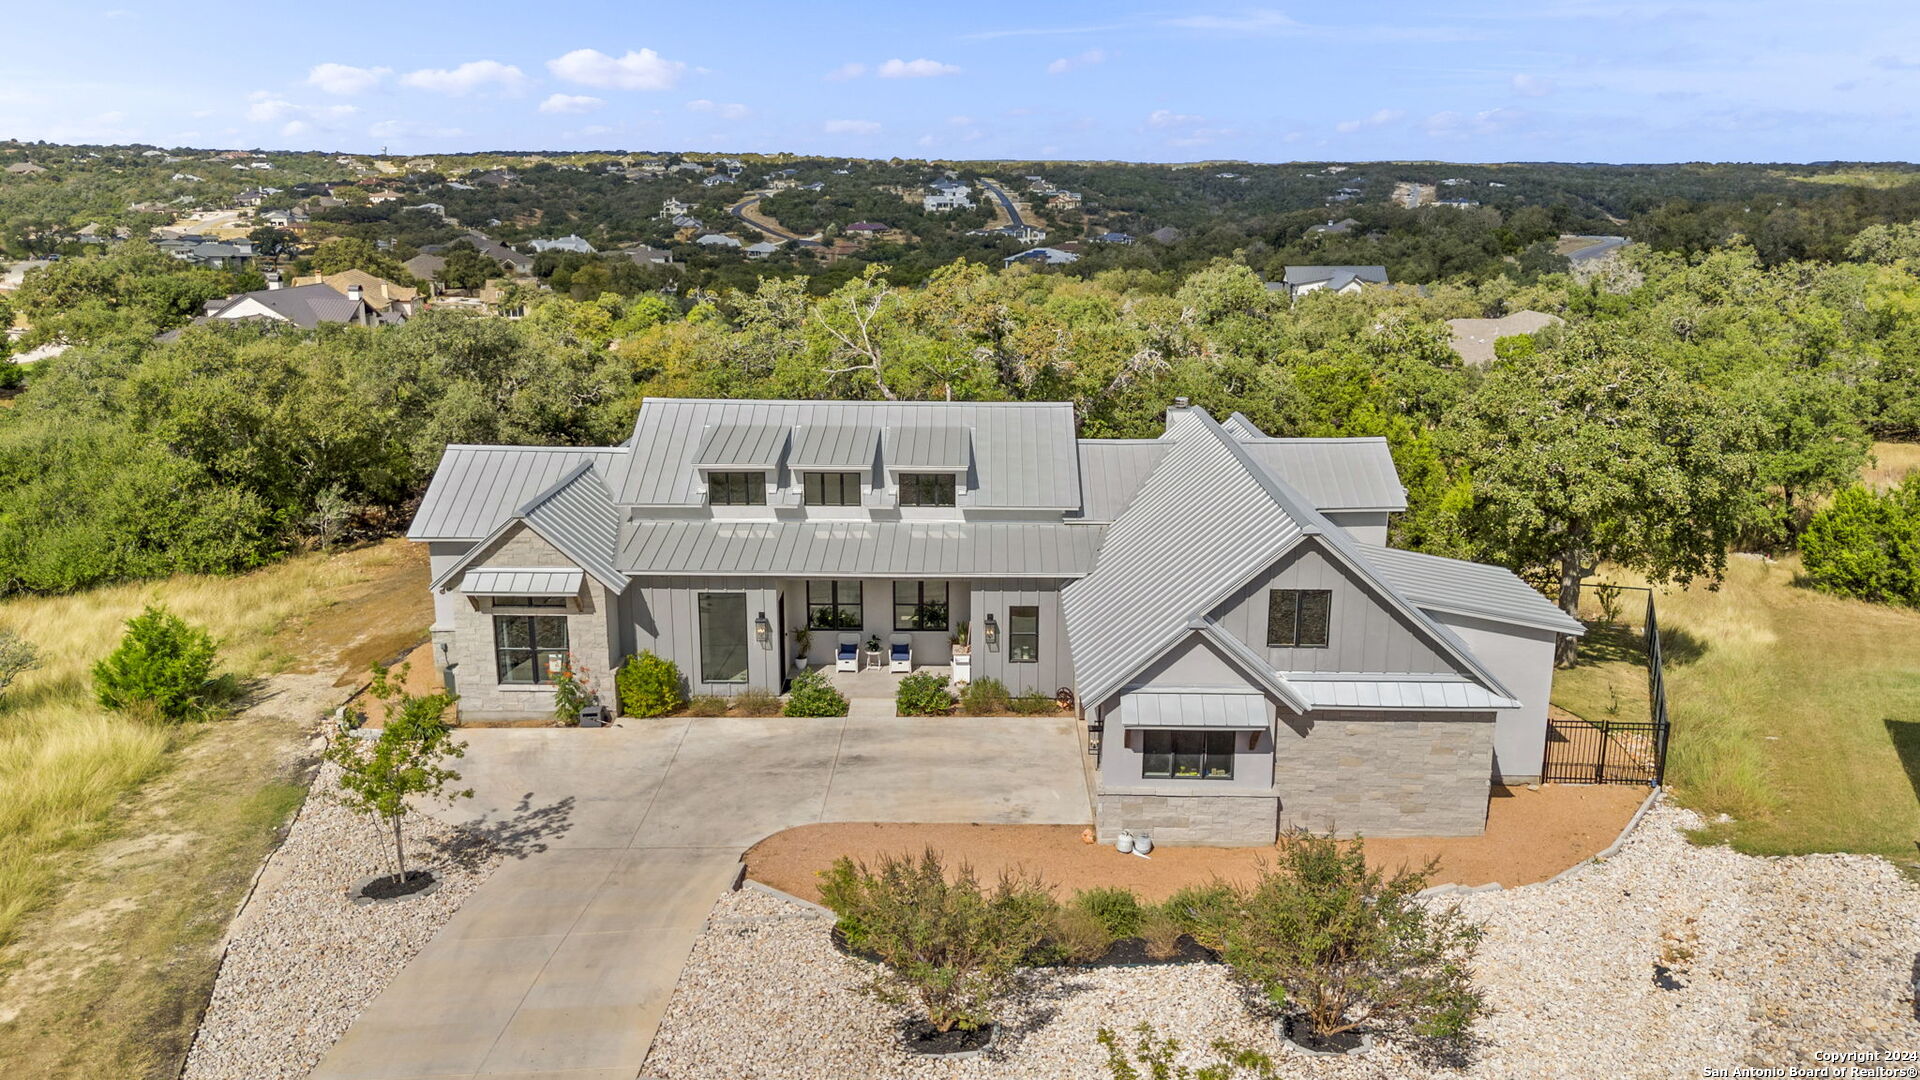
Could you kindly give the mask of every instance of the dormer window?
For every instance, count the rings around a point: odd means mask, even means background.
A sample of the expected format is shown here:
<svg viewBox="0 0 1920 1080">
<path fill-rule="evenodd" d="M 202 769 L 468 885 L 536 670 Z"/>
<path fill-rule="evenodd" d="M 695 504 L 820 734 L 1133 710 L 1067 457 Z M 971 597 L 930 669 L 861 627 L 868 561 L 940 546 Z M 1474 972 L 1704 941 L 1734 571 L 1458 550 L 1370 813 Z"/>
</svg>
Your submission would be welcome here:
<svg viewBox="0 0 1920 1080">
<path fill-rule="evenodd" d="M 804 502 L 811 506 L 860 506 L 862 502 L 862 474 L 858 472 L 808 472 L 803 475 Z"/>
<path fill-rule="evenodd" d="M 903 473 L 898 476 L 900 506 L 917 507 L 956 507 L 956 478 L 954 474 L 940 473 Z"/>
<path fill-rule="evenodd" d="M 707 474 L 708 504 L 714 506 L 761 506 L 766 504 L 766 474 L 762 472 L 712 472 Z"/>
<path fill-rule="evenodd" d="M 1269 591 L 1269 620 L 1267 644 L 1271 647 L 1323 648 L 1329 645 L 1331 590 L 1274 589 Z"/>
</svg>

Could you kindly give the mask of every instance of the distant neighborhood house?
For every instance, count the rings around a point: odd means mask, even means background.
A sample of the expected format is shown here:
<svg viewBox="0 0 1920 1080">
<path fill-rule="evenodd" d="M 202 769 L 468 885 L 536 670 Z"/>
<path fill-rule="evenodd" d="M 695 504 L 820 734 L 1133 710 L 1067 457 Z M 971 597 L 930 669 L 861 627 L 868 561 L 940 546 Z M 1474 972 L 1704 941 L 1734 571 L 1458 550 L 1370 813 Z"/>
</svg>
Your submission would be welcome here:
<svg viewBox="0 0 1920 1080">
<path fill-rule="evenodd" d="M 1308 293 L 1324 290 L 1345 294 L 1357 293 L 1369 285 L 1384 285 L 1388 283 L 1388 276 L 1384 266 L 1287 266 L 1281 282 L 1268 282 L 1267 289 L 1275 291 L 1284 291 L 1295 298 Z"/>
</svg>

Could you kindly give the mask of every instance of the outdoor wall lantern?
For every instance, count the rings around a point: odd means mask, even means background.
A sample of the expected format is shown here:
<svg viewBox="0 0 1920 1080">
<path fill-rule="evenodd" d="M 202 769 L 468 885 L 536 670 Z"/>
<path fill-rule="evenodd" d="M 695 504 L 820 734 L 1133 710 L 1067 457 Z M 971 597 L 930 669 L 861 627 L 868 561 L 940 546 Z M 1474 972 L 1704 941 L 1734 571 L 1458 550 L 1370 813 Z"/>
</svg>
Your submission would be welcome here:
<svg viewBox="0 0 1920 1080">
<path fill-rule="evenodd" d="M 993 614 L 989 613 L 985 616 L 983 629 L 986 643 L 990 648 L 998 645 L 999 628 Z"/>
<path fill-rule="evenodd" d="M 771 625 L 764 612 L 760 612 L 755 620 L 754 629 L 756 641 L 763 647 L 771 647 Z"/>
</svg>

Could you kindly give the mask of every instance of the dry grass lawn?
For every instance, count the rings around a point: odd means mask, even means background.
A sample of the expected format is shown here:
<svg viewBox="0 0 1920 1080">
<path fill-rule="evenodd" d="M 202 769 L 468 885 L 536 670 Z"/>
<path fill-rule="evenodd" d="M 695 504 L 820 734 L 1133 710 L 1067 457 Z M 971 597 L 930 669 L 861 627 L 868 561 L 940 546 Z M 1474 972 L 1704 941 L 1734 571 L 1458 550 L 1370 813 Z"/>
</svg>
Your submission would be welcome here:
<svg viewBox="0 0 1920 1080">
<path fill-rule="evenodd" d="M 857 823 L 809 825 L 777 833 L 755 845 L 746 856 L 749 877 L 811 901 L 819 899 L 816 874 L 843 855 L 870 862 L 882 855 L 913 854 L 932 846 L 950 865 L 966 862 L 986 881 L 994 880 L 1003 869 L 1036 873 L 1063 897 L 1079 889 L 1110 885 L 1132 888 L 1143 901 L 1158 903 L 1180 888 L 1215 880 L 1248 881 L 1260 859 L 1272 859 L 1272 846 L 1235 848 L 1162 845 L 1145 858 L 1119 854 L 1109 846 L 1082 842 L 1083 827 L 1042 825 L 954 825 Z M 1369 864 L 1388 870 L 1439 860 L 1433 883 L 1520 885 L 1544 880 L 1610 846 L 1647 794 L 1647 789 L 1621 786 L 1548 785 L 1536 791 L 1496 788 L 1484 836 L 1451 838 L 1372 838 L 1364 841 Z"/>
<path fill-rule="evenodd" d="M 1863 474 L 1863 479 L 1868 487 L 1883 491 L 1897 485 L 1909 475 L 1920 470 L 1920 443 L 1900 443 L 1880 442 L 1872 447 L 1874 462 Z"/>
<path fill-rule="evenodd" d="M 254 872 L 304 792 L 313 725 L 375 652 L 384 660 L 423 637 L 430 618 L 424 556 L 399 540 L 330 557 L 307 556 L 238 578 L 189 577 L 112 587 L 68 597 L 18 599 L 0 603 L 0 623 L 40 646 L 48 661 L 0 699 L 0 1058 L 10 1076 L 75 1078 L 173 1076 L 212 982 L 219 938 Z M 118 641 L 121 624 L 148 602 L 159 602 L 222 639 L 221 667 L 254 680 L 254 702 L 236 718 L 169 730 L 154 729 L 98 709 L 90 695 L 89 667 Z"/>
</svg>

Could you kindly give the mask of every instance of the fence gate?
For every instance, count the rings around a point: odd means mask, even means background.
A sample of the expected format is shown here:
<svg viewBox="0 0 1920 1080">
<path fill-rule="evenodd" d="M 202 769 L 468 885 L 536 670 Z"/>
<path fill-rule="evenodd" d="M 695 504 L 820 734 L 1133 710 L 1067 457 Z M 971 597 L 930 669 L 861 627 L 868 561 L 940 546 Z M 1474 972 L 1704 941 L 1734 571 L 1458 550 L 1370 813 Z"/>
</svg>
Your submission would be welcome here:
<svg viewBox="0 0 1920 1080">
<path fill-rule="evenodd" d="M 1587 720 L 1567 715 L 1562 719 L 1549 715 L 1542 778 L 1544 782 L 1662 785 L 1670 731 L 1664 685 L 1662 643 L 1651 589 L 1645 591 L 1645 614 L 1642 637 L 1648 680 L 1648 717 L 1644 720 Z"/>
</svg>

